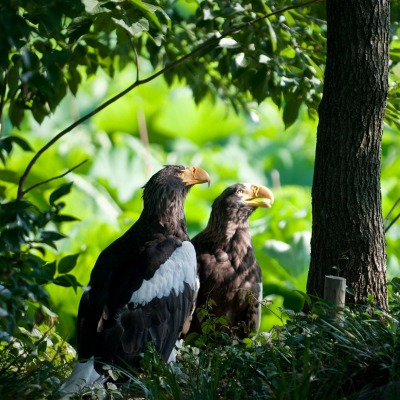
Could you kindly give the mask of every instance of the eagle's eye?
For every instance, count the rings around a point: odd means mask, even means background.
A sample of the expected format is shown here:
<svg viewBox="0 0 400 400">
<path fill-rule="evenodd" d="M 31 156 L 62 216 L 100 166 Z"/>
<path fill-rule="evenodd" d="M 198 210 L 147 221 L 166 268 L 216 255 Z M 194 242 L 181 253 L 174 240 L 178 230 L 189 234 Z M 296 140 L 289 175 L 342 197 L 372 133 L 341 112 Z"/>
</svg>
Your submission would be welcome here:
<svg viewBox="0 0 400 400">
<path fill-rule="evenodd" d="M 242 189 L 238 189 L 237 192 L 239 194 L 243 194 L 244 192 L 244 190 Z"/>
</svg>

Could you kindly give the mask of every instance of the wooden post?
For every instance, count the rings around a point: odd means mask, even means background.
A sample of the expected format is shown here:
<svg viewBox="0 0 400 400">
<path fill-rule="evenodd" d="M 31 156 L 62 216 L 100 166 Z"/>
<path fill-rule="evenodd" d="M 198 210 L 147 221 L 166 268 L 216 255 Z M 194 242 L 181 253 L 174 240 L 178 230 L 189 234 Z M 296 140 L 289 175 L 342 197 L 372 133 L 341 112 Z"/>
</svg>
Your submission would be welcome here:
<svg viewBox="0 0 400 400">
<path fill-rule="evenodd" d="M 337 307 L 344 307 L 345 301 L 346 279 L 341 277 L 335 276 L 327 275 L 325 276 L 324 293 L 324 299 L 332 303 Z"/>
</svg>

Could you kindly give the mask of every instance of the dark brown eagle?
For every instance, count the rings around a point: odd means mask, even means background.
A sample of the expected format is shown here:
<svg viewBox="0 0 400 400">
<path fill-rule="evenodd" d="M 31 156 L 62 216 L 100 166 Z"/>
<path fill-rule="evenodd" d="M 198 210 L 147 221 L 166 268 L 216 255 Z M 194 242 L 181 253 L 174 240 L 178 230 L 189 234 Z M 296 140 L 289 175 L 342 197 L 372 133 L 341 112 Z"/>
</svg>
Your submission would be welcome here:
<svg viewBox="0 0 400 400">
<path fill-rule="evenodd" d="M 176 342 L 193 310 L 196 285 L 196 257 L 194 248 L 189 240 L 184 213 L 184 200 L 191 187 L 196 184 L 210 182 L 208 173 L 198 167 L 167 166 L 151 177 L 144 187 L 143 196 L 143 210 L 137 222 L 124 234 L 105 249 L 100 255 L 92 271 L 87 291 L 82 296 L 79 307 L 77 329 L 78 351 L 78 361 L 70 377 L 61 389 L 62 394 L 76 391 L 82 384 L 91 385 L 97 380 L 102 380 L 102 367 L 104 363 L 120 366 L 125 369 L 130 366 L 137 367 L 149 341 L 153 342 L 156 350 L 166 362 L 171 356 Z"/>
<path fill-rule="evenodd" d="M 230 333 L 236 337 L 243 338 L 258 330 L 260 322 L 261 310 L 262 286 L 261 269 L 256 260 L 250 233 L 248 219 L 257 207 L 271 207 L 274 200 L 272 192 L 266 187 L 254 184 L 234 184 L 223 191 L 221 195 L 213 202 L 212 209 L 208 224 L 204 230 L 192 239 L 197 255 L 197 262 L 200 285 L 197 301 L 197 308 L 205 306 L 211 299 L 214 305 L 211 313 L 217 316 L 226 316 Z M 189 333 L 194 332 L 201 333 L 201 324 L 195 311 Z"/>
</svg>

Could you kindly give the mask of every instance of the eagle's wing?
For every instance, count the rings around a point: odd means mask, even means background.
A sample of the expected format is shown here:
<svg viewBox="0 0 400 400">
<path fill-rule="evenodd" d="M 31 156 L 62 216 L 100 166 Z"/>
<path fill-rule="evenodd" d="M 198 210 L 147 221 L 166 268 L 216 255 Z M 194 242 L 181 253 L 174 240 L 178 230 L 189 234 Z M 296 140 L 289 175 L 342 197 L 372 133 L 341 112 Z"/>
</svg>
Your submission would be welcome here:
<svg viewBox="0 0 400 400">
<path fill-rule="evenodd" d="M 136 277 L 124 276 L 120 271 L 127 271 L 126 267 L 119 268 L 117 273 L 108 273 L 106 282 L 102 281 L 101 294 L 94 283 L 97 282 L 96 272 L 103 269 L 94 269 L 91 280 L 93 284 L 83 297 L 80 306 L 78 323 L 79 329 L 80 357 L 93 355 L 113 363 L 135 365 L 135 361 L 145 349 L 148 341 L 152 341 L 160 355 L 167 360 L 182 329 L 185 320 L 189 315 L 193 305 L 196 276 L 196 256 L 192 244 L 188 241 L 181 242 L 175 238 L 166 238 L 165 240 L 145 247 L 138 256 L 140 268 L 134 268 L 138 272 Z M 153 273 L 140 273 L 141 264 L 146 265 L 146 271 L 153 270 Z"/>
</svg>

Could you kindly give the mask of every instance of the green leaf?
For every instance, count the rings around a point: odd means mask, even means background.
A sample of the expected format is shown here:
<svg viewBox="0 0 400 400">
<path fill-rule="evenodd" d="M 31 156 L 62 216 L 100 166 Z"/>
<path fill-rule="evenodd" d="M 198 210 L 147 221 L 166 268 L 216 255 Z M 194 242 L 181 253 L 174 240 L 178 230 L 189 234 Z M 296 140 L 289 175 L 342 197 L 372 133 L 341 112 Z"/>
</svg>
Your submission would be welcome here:
<svg viewBox="0 0 400 400">
<path fill-rule="evenodd" d="M 77 41 L 80 37 L 89 32 L 90 28 L 92 24 L 92 19 L 87 17 L 78 17 L 74 19 L 73 19 L 69 26 L 68 25 L 67 33 L 69 36 L 69 43 L 72 43 Z"/>
<path fill-rule="evenodd" d="M 41 239 L 47 243 L 49 241 L 56 241 L 65 238 L 66 236 L 58 232 L 52 231 L 43 231 L 40 236 L 41 236 Z"/>
<path fill-rule="evenodd" d="M 48 316 L 55 319 L 56 317 L 57 319 L 58 315 L 49 309 L 49 308 L 42 304 L 40 307 L 43 313 Z"/>
<path fill-rule="evenodd" d="M 56 263 L 54 260 L 53 262 L 45 264 L 43 267 L 43 268 L 46 272 L 50 278 L 50 279 L 54 279 L 53 278 L 56 272 Z"/>
<path fill-rule="evenodd" d="M 47 116 L 48 112 L 46 108 L 42 103 L 43 102 L 35 101 L 34 102 L 31 110 L 33 116 L 38 123 L 41 124 L 46 116 Z"/>
<path fill-rule="evenodd" d="M 24 106 L 21 101 L 17 100 L 11 102 L 9 109 L 9 117 L 11 121 L 11 122 L 14 126 L 19 127 L 21 123 L 24 116 Z"/>
<path fill-rule="evenodd" d="M 58 266 L 58 272 L 61 274 L 65 274 L 69 272 L 76 266 L 77 260 L 80 254 L 78 252 L 77 254 L 69 255 L 64 257 L 59 261 Z"/>
<path fill-rule="evenodd" d="M 165 18 L 168 22 L 169 27 L 170 25 L 170 19 L 168 15 L 161 7 L 148 3 L 144 2 L 140 0 L 131 0 L 134 5 L 142 11 L 145 16 L 149 19 L 160 29 L 161 29 L 161 25 L 156 15 L 156 12 L 160 12 Z"/>
<path fill-rule="evenodd" d="M 148 31 L 149 29 L 149 24 L 147 19 L 142 17 L 143 18 L 132 20 L 126 20 L 128 19 L 122 20 L 123 19 L 112 18 L 116 24 L 117 24 L 129 32 L 133 36 L 144 31 Z"/>
<path fill-rule="evenodd" d="M 79 219 L 73 216 L 67 215 L 61 214 L 63 215 L 56 215 L 53 220 L 56 222 L 70 222 L 79 221 Z"/>
<path fill-rule="evenodd" d="M 102 7 L 101 6 L 98 0 L 82 0 L 83 5 L 84 4 L 86 12 L 89 14 L 93 15 L 105 12 L 107 12 L 107 9 Z"/>
<path fill-rule="evenodd" d="M 0 180 L 17 184 L 19 182 L 19 178 L 18 174 L 14 171 L 6 169 L 2 169 L 1 171 L 0 169 Z"/>
<path fill-rule="evenodd" d="M 0 150 L 2 149 L 8 153 L 12 152 L 13 144 L 14 143 L 20 146 L 23 150 L 28 151 L 32 151 L 32 149 L 27 141 L 17 136 L 8 136 L 4 138 L 0 138 Z"/>
<path fill-rule="evenodd" d="M 0 138 L 0 148 L 8 153 L 10 153 L 12 149 L 12 141 L 8 138 L 10 137 L 5 137 L 7 138 Z"/>
<path fill-rule="evenodd" d="M 16 66 L 15 62 L 14 64 L 10 69 L 8 73 L 8 80 L 7 78 L 9 90 L 9 95 L 8 93 L 9 98 L 14 98 L 14 97 L 18 90 L 19 84 L 19 70 L 18 65 L 18 61 Z"/>
<path fill-rule="evenodd" d="M 77 281 L 76 277 L 70 274 L 63 274 L 54 279 L 53 283 L 59 286 L 66 287 L 73 287 L 75 291 L 79 286 L 83 286 Z"/>
<path fill-rule="evenodd" d="M 47 342 L 48 341 L 44 340 L 40 342 L 39 343 L 37 347 L 37 350 L 39 354 L 44 353 L 46 350 L 47 346 Z"/>
<path fill-rule="evenodd" d="M 275 52 L 277 48 L 277 37 L 275 32 L 270 21 L 267 18 L 266 21 L 268 27 L 269 35 L 271 43 L 272 48 L 272 52 Z"/>
<path fill-rule="evenodd" d="M 268 69 L 262 65 L 258 70 L 254 76 L 251 80 L 251 90 L 252 94 L 259 104 L 266 98 L 268 94 L 269 78 Z"/>
<path fill-rule="evenodd" d="M 71 187 L 73 183 L 71 182 L 72 183 L 68 183 L 61 186 L 53 192 L 51 194 L 49 200 L 50 205 L 54 206 L 56 201 L 63 196 L 64 196 L 69 193 L 70 193 Z"/>
<path fill-rule="evenodd" d="M 33 151 L 31 147 L 27 141 L 17 136 L 9 136 L 8 138 L 13 142 L 20 146 L 24 151 Z"/>
<path fill-rule="evenodd" d="M 300 107 L 303 101 L 301 96 L 297 96 L 293 95 L 286 103 L 283 113 L 283 119 L 285 126 L 285 130 L 289 127 L 294 124 L 298 117 Z"/>
</svg>

